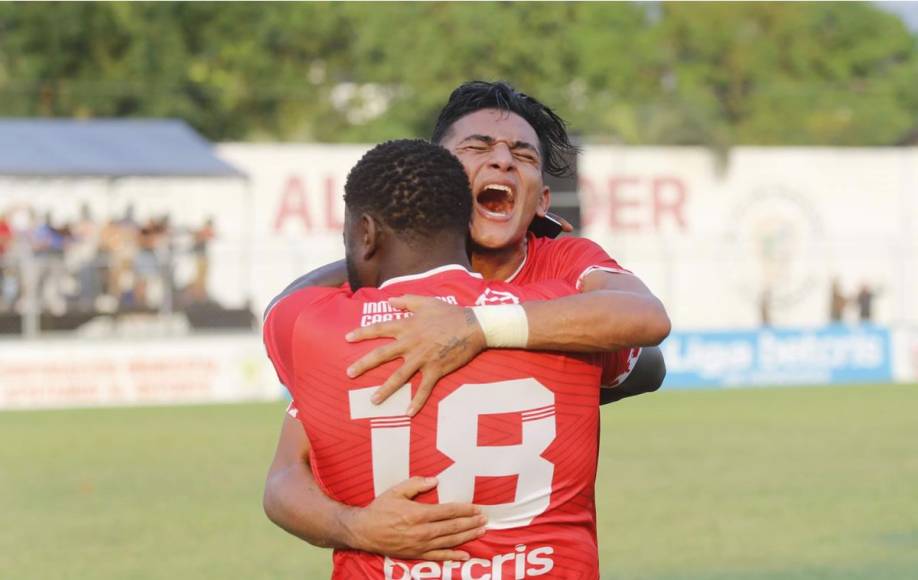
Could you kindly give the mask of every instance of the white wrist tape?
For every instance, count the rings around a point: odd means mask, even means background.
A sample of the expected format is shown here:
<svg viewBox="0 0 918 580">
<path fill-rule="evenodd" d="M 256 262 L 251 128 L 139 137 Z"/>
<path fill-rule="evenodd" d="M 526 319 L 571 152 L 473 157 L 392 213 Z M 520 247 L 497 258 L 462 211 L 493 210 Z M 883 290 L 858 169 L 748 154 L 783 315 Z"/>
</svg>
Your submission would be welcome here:
<svg viewBox="0 0 918 580">
<path fill-rule="evenodd" d="M 495 305 L 471 307 L 484 334 L 487 346 L 493 348 L 523 348 L 527 346 L 529 333 L 528 320 L 525 310 L 522 305 Z"/>
</svg>

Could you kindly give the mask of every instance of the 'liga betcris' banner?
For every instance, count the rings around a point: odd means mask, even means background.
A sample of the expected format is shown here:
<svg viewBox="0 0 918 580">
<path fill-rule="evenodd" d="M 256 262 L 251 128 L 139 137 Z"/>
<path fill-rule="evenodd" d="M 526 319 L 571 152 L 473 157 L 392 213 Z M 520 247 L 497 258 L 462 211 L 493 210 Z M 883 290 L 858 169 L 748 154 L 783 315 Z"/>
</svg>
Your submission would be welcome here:
<svg viewBox="0 0 918 580">
<path fill-rule="evenodd" d="M 675 332 L 661 345 L 668 368 L 664 388 L 700 388 L 759 385 L 807 385 L 853 383 L 888 382 L 893 379 L 891 332 L 886 328 L 871 326 L 850 327 L 835 325 L 813 330 L 787 329 L 766 329 L 755 331 L 719 331 Z"/>
</svg>

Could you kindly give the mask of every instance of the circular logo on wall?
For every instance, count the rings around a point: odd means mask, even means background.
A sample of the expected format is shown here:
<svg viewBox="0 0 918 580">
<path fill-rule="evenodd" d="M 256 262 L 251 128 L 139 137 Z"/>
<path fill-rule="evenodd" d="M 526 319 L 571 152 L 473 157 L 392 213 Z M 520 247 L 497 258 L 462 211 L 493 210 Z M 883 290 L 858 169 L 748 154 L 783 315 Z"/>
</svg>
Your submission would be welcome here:
<svg viewBox="0 0 918 580">
<path fill-rule="evenodd" d="M 804 196 L 780 186 L 770 186 L 753 191 L 732 211 L 724 247 L 726 258 L 724 268 L 734 288 L 754 304 L 768 303 L 767 308 L 785 308 L 799 303 L 813 292 L 821 289 L 818 283 L 824 280 L 823 229 L 818 215 Z"/>
</svg>

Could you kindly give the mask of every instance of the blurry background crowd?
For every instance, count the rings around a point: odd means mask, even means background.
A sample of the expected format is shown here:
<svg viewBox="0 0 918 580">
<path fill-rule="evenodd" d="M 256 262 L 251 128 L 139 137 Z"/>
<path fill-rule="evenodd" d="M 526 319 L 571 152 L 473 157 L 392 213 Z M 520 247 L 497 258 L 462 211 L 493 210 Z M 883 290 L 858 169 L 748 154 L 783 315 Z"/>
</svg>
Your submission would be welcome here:
<svg viewBox="0 0 918 580">
<path fill-rule="evenodd" d="M 173 226 L 168 215 L 149 218 L 141 222 L 135 219 L 133 208 L 129 206 L 124 215 L 102 219 L 94 217 L 89 207 L 83 205 L 77 220 L 69 222 L 56 222 L 49 213 L 41 214 L 29 206 L 9 209 L 0 215 L 0 312 L 25 312 L 26 301 L 34 297 L 40 310 L 59 315 L 75 311 L 83 313 L 112 313 L 118 311 L 161 311 L 207 301 L 208 245 L 215 235 L 213 218 L 209 219 L 197 229 L 181 229 Z M 194 275 L 182 285 L 177 284 L 174 275 L 176 260 L 193 260 Z"/>
</svg>

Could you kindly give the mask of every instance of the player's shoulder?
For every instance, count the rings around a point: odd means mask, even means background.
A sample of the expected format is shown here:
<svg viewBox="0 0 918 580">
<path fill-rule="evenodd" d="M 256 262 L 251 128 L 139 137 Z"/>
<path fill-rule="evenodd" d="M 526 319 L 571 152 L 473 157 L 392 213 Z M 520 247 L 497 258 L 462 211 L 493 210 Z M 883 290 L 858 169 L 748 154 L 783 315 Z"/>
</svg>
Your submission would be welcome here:
<svg viewBox="0 0 918 580">
<path fill-rule="evenodd" d="M 264 320 L 268 320 L 270 316 L 298 313 L 318 306 L 333 299 L 347 297 L 349 292 L 341 288 L 335 288 L 312 286 L 297 286 L 291 285 L 272 299 L 264 313 Z"/>
<path fill-rule="evenodd" d="M 295 295 L 299 295 L 300 291 L 311 288 L 319 290 L 321 292 L 311 292 L 299 297 L 299 299 L 309 298 L 326 294 L 321 290 L 329 290 L 329 287 L 320 286 L 316 286 L 312 272 L 302 275 L 294 280 L 270 301 L 264 312 L 263 318 L 267 318 L 268 313 L 280 302 L 289 298 Z M 336 289 L 344 290 L 346 293 L 350 291 L 350 286 L 346 283 Z"/>
</svg>

